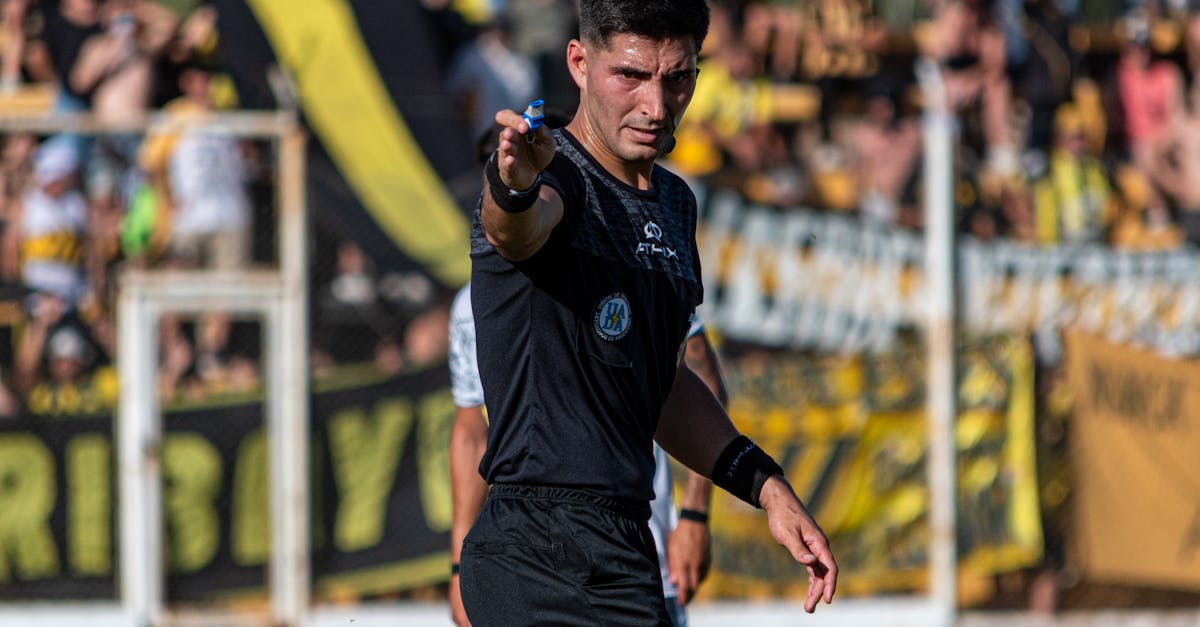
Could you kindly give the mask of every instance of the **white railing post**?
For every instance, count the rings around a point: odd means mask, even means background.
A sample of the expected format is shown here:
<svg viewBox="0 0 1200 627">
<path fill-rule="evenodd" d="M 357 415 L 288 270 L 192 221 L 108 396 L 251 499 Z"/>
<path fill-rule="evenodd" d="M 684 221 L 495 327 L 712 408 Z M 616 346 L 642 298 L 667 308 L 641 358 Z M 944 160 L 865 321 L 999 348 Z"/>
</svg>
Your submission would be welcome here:
<svg viewBox="0 0 1200 627">
<path fill-rule="evenodd" d="M 120 392 L 116 435 L 118 442 L 120 545 L 119 594 L 124 607 L 134 624 L 141 626 L 159 624 L 162 615 L 165 584 L 160 453 L 162 433 L 156 379 L 157 334 L 152 331 L 156 328 L 157 315 L 139 293 L 122 291 L 118 305 L 118 341 L 123 353 L 118 361 Z"/>
<path fill-rule="evenodd" d="M 927 472 L 931 494 L 930 519 L 929 589 L 933 602 L 945 613 L 944 624 L 953 624 L 956 607 L 956 528 L 955 495 L 956 451 L 954 435 L 957 391 L 955 333 L 955 240 L 953 190 L 953 148 L 955 120 L 948 106 L 944 82 L 938 65 L 927 57 L 917 61 L 916 73 L 923 94 L 924 206 L 925 250 L 924 259 L 924 286 L 927 308 L 926 339 L 928 360 L 927 409 L 929 432 Z"/>
<path fill-rule="evenodd" d="M 305 139 L 299 129 L 280 138 L 280 223 L 279 240 L 282 295 L 277 320 L 271 326 L 272 346 L 269 350 L 273 406 L 268 408 L 272 491 L 272 557 L 268 575 L 272 596 L 272 611 L 276 624 L 298 626 L 305 622 L 310 596 L 309 521 L 309 408 L 307 314 L 307 223 L 305 207 Z"/>
</svg>

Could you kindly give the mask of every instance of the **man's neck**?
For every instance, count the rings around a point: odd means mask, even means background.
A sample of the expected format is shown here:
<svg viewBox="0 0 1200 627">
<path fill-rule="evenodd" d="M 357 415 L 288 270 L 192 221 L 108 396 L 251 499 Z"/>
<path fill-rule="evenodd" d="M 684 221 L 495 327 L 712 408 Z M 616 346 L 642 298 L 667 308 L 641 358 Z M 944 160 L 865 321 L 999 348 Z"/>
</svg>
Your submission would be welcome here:
<svg viewBox="0 0 1200 627">
<path fill-rule="evenodd" d="M 627 161 L 612 153 L 589 122 L 582 106 L 573 119 L 566 128 L 592 157 L 598 163 L 613 176 L 624 183 L 642 190 L 649 189 L 654 165 L 653 160 L 646 162 L 633 162 Z"/>
</svg>

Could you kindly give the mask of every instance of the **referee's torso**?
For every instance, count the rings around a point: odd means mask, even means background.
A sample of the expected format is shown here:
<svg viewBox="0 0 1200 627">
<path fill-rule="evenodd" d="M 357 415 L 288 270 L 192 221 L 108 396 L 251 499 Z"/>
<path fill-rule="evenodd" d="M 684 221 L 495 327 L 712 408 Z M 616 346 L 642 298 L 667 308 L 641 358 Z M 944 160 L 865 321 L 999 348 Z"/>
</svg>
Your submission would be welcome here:
<svg viewBox="0 0 1200 627">
<path fill-rule="evenodd" d="M 670 390 L 691 314 L 702 299 L 699 259 L 695 244 L 696 202 L 684 181 L 656 165 L 650 190 L 639 190 L 614 178 L 590 157 L 566 130 L 554 131 L 559 150 L 542 178 L 564 198 L 564 217 L 541 250 L 528 260 L 513 263 L 500 256 L 486 239 L 477 208 L 472 229 L 472 305 L 476 321 L 479 368 L 491 423 L 480 470 L 489 483 L 510 483 L 581 488 L 609 497 L 644 500 L 653 498 L 654 462 L 651 443 L 662 406 Z"/>
</svg>

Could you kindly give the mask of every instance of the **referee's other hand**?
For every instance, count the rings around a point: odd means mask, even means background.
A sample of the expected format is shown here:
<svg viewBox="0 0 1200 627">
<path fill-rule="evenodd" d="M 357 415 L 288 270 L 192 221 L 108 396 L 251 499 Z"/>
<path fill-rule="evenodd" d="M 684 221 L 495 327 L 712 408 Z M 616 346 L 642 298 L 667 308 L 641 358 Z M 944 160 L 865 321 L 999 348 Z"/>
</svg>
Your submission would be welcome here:
<svg viewBox="0 0 1200 627">
<path fill-rule="evenodd" d="M 759 500 L 767 514 L 770 531 L 777 542 L 786 548 L 797 562 L 804 564 L 808 573 L 808 592 L 804 607 L 806 612 L 813 613 L 822 598 L 827 605 L 832 602 L 836 587 L 838 569 L 825 534 L 810 515 L 783 476 L 775 475 L 767 480 L 760 491 Z"/>
<path fill-rule="evenodd" d="M 460 587 L 460 576 L 456 573 L 451 576 L 449 587 L 449 601 L 451 612 L 451 619 L 457 627 L 471 627 L 471 625 L 462 602 Z"/>
</svg>

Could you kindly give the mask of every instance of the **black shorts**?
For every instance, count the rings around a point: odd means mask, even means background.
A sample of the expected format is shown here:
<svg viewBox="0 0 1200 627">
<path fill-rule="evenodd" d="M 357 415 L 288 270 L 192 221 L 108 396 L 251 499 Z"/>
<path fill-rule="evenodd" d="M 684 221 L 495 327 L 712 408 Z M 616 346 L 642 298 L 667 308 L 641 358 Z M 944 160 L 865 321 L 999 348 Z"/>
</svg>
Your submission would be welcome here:
<svg viewBox="0 0 1200 627">
<path fill-rule="evenodd" d="M 639 626 L 672 626 L 665 608 L 660 573 L 653 537 L 648 527 L 649 507 L 647 503 L 627 503 L 576 489 L 498 484 L 492 488 L 480 514 L 463 543 L 460 561 L 460 588 L 465 609 L 473 627 L 634 625 Z"/>
</svg>

